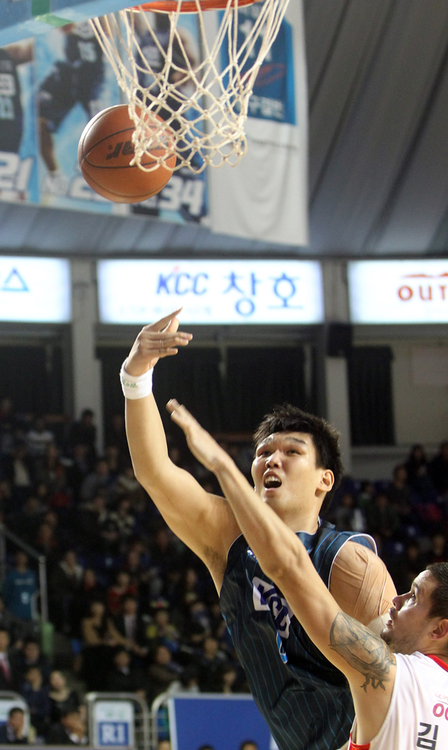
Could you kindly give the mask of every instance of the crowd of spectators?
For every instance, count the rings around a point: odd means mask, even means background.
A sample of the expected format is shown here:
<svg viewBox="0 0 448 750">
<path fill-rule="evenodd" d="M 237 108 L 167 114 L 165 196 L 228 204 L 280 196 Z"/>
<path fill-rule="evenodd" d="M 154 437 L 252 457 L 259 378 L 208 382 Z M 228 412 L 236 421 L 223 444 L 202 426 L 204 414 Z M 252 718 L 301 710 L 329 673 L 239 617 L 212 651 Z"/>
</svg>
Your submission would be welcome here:
<svg viewBox="0 0 448 750">
<path fill-rule="evenodd" d="M 123 416 L 114 414 L 107 426 L 104 454 L 97 455 L 94 414 L 86 409 L 78 421 L 48 423 L 44 417 L 27 418 L 17 413 L 7 398 L 0 403 L 0 521 L 35 552 L 46 556 L 50 621 L 70 646 L 71 659 L 67 675 L 62 673 L 55 659 L 42 653 L 38 623 L 38 583 L 33 560 L 21 549 L 8 543 L 7 567 L 0 599 L 0 690 L 16 690 L 28 703 L 34 734 L 40 742 L 80 744 L 86 738 L 80 691 L 71 689 L 72 680 L 85 691 L 135 692 L 151 705 L 155 697 L 169 688 L 194 692 L 240 692 L 248 689 L 219 609 L 218 598 L 206 568 L 167 527 L 148 495 L 135 479 L 127 447 Z M 392 477 L 381 482 L 357 482 L 346 477 L 333 502 L 328 518 L 338 527 L 372 534 L 399 590 L 407 590 L 410 581 L 427 563 L 448 559 L 448 440 L 434 457 L 428 458 L 422 446 L 414 445 L 405 464 L 396 467 Z M 220 492 L 213 478 L 170 436 L 170 449 L 173 459 L 193 473 L 208 490 Z M 227 446 L 245 474 L 249 475 L 251 447 L 237 444 Z"/>
</svg>

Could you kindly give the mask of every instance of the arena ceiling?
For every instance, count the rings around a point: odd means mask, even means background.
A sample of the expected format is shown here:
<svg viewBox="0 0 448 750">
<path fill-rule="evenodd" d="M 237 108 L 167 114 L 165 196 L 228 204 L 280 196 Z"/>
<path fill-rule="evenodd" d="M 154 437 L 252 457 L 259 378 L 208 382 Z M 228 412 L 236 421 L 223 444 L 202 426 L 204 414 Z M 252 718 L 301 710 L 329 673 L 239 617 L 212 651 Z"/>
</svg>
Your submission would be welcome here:
<svg viewBox="0 0 448 750">
<path fill-rule="evenodd" d="M 448 0 L 304 0 L 309 93 L 309 206 L 310 238 L 309 247 L 273 245 L 214 234 L 202 227 L 169 224 L 139 217 L 126 218 L 87 214 L 60 210 L 0 203 L 0 247 L 2 253 L 51 253 L 95 256 L 124 254 L 141 256 L 161 253 L 194 255 L 241 253 L 268 255 L 275 253 L 341 257 L 366 256 L 444 256 L 448 239 Z"/>
</svg>

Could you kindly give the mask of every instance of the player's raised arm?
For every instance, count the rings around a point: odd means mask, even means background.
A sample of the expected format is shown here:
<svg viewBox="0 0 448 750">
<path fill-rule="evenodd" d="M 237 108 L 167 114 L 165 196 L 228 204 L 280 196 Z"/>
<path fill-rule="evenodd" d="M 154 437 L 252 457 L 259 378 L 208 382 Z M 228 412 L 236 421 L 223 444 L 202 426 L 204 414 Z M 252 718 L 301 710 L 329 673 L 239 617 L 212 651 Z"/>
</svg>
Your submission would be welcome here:
<svg viewBox="0 0 448 750">
<path fill-rule="evenodd" d="M 174 533 L 206 563 L 219 589 L 225 567 L 228 548 L 239 532 L 236 522 L 227 502 L 222 498 L 207 493 L 191 475 L 174 464 L 169 457 L 164 429 L 151 387 L 152 371 L 160 358 L 177 355 L 180 347 L 187 346 L 193 335 L 179 331 L 178 310 L 153 324 L 144 327 L 138 335 L 121 371 L 121 380 L 126 397 L 126 432 L 135 473 L 138 480 L 147 491 Z"/>
<path fill-rule="evenodd" d="M 186 409 L 175 401 L 170 401 L 167 408 L 173 420 L 183 429 L 191 451 L 205 466 L 215 474 L 232 509 L 241 530 L 266 575 L 274 581 L 310 637 L 319 649 L 349 680 L 358 720 L 358 741 L 368 742 L 375 736 L 382 724 L 390 704 L 396 671 L 395 658 L 385 643 L 364 626 L 342 611 L 316 571 L 303 544 L 298 537 L 255 492 L 229 456 L 197 422 Z"/>
</svg>

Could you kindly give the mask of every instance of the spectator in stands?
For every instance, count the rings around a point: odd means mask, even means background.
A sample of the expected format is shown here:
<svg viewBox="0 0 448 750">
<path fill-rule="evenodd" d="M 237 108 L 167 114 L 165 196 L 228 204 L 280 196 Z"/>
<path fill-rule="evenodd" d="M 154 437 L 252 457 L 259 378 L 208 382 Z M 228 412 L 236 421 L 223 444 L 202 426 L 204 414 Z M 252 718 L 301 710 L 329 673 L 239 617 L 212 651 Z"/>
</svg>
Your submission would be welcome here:
<svg viewBox="0 0 448 750">
<path fill-rule="evenodd" d="M 114 617 L 113 622 L 118 632 L 122 635 L 125 640 L 127 649 L 134 655 L 142 659 L 148 655 L 149 647 L 149 643 L 147 635 L 148 622 L 138 613 L 138 602 L 136 596 L 126 595 L 123 600 L 123 608 L 122 613 Z"/>
<path fill-rule="evenodd" d="M 90 501 L 100 489 L 107 491 L 112 484 L 113 478 L 109 470 L 108 463 L 104 457 L 97 460 L 93 471 L 89 472 L 83 481 L 80 490 L 80 497 L 82 501 Z"/>
<path fill-rule="evenodd" d="M 411 586 L 412 582 L 416 577 L 425 567 L 425 560 L 420 548 L 418 541 L 414 539 L 407 542 L 403 554 L 399 556 L 391 562 L 389 570 L 398 590 L 403 591 L 409 591 Z"/>
<path fill-rule="evenodd" d="M 425 566 L 437 562 L 448 562 L 448 544 L 446 536 L 443 532 L 438 532 L 431 538 L 431 547 L 425 556 Z"/>
<path fill-rule="evenodd" d="M 21 620 L 11 613 L 5 606 L 3 597 L 0 593 L 0 628 L 8 631 L 13 648 L 20 648 L 23 644 L 23 639 L 30 635 L 32 630 L 34 630 L 34 625 L 28 621 Z"/>
<path fill-rule="evenodd" d="M 428 470 L 431 480 L 440 498 L 448 501 L 448 441 L 443 441 L 440 446 L 439 452 L 432 460 L 429 465 Z"/>
<path fill-rule="evenodd" d="M 89 691 L 102 690 L 104 686 L 105 675 L 109 668 L 114 647 L 125 644 L 125 639 L 118 633 L 106 611 L 104 603 L 99 600 L 91 604 L 89 613 L 81 622 L 81 628 L 83 644 L 82 657 L 82 672 Z"/>
<path fill-rule="evenodd" d="M 240 744 L 239 749 L 240 750 L 258 750 L 258 746 L 256 742 L 253 740 L 245 740 Z"/>
<path fill-rule="evenodd" d="M 39 642 L 34 638 L 26 638 L 22 648 L 16 653 L 16 663 L 18 672 L 22 681 L 30 668 L 35 667 L 40 670 L 44 683 L 47 684 L 51 670 L 49 659 L 42 652 Z"/>
<path fill-rule="evenodd" d="M 85 720 L 81 711 L 71 709 L 62 713 L 58 722 L 51 727 L 47 736 L 47 744 L 52 745 L 83 745 L 87 744 L 87 733 Z"/>
<path fill-rule="evenodd" d="M 123 611 L 123 602 L 126 596 L 136 596 L 137 590 L 135 584 L 131 582 L 131 578 L 128 572 L 124 570 L 121 570 L 117 572 L 115 583 L 108 589 L 106 602 L 108 612 L 113 616 L 121 615 Z"/>
<path fill-rule="evenodd" d="M 49 496 L 53 495 L 63 489 L 67 489 L 67 493 L 71 500 L 71 493 L 67 488 L 67 470 L 65 464 L 61 459 L 60 450 L 53 442 L 46 446 L 44 454 L 36 461 L 36 482 L 44 482 L 47 486 Z"/>
<path fill-rule="evenodd" d="M 415 519 L 412 510 L 412 497 L 411 488 L 408 482 L 408 473 L 405 465 L 401 464 L 394 468 L 392 481 L 387 488 L 386 493 L 392 506 L 398 515 L 400 522 L 400 526 L 403 532 L 404 536 L 407 536 L 406 531 L 409 527 L 415 523 Z"/>
<path fill-rule="evenodd" d="M 220 692 L 227 694 L 232 694 L 238 691 L 238 673 L 235 665 L 229 663 L 224 665 L 223 666 L 220 673 Z"/>
<path fill-rule="evenodd" d="M 171 620 L 170 611 L 164 602 L 156 603 L 152 610 L 152 621 L 147 630 L 148 637 L 152 645 L 157 644 L 165 645 L 169 649 L 171 653 L 175 653 L 179 650 L 180 634 L 178 630 Z"/>
<path fill-rule="evenodd" d="M 24 711 L 22 708 L 15 706 L 10 709 L 8 713 L 8 718 L 6 724 L 0 726 L 0 744 L 19 744 L 21 745 L 28 744 L 28 738 L 25 732 L 25 720 Z"/>
<path fill-rule="evenodd" d="M 75 446 L 81 444 L 86 446 L 86 454 L 91 468 L 96 458 L 96 447 L 97 431 L 94 422 L 94 412 L 87 408 L 82 411 L 80 419 L 72 423 L 68 429 L 65 444 L 65 450 L 68 456 L 73 456 Z"/>
<path fill-rule="evenodd" d="M 28 706 L 30 713 L 30 717 L 31 723 L 35 730 L 37 737 L 43 739 L 50 727 L 50 720 L 51 706 L 48 686 L 44 684 L 41 670 L 37 667 L 30 667 L 25 674 L 25 678 L 20 691 Z"/>
<path fill-rule="evenodd" d="M 99 490 L 92 499 L 82 504 L 79 513 L 79 520 L 84 547 L 86 551 L 95 550 L 98 548 L 98 542 L 100 537 L 102 525 L 108 519 L 108 513 L 105 494 L 103 490 Z"/>
<path fill-rule="evenodd" d="M 35 534 L 36 528 L 39 525 L 43 515 L 46 510 L 46 506 L 41 503 L 37 495 L 33 493 L 28 496 L 24 502 L 23 506 L 20 508 L 8 518 L 8 526 L 16 533 L 18 533 L 23 540 L 29 543 Z"/>
<path fill-rule="evenodd" d="M 34 539 L 32 541 L 32 545 L 36 551 L 47 558 L 47 570 L 50 572 L 52 568 L 56 563 L 60 553 L 60 543 L 56 531 L 58 524 L 55 524 L 48 518 L 46 513 L 37 529 Z"/>
<path fill-rule="evenodd" d="M 55 723 L 59 721 L 62 714 L 72 710 L 79 710 L 80 703 L 78 693 L 74 690 L 68 687 L 65 675 L 61 671 L 55 670 L 50 673 L 49 684 L 50 712 L 50 717 L 51 723 Z"/>
<path fill-rule="evenodd" d="M 361 532 L 365 530 L 366 523 L 362 511 L 357 506 L 356 500 L 354 494 L 351 492 L 344 492 L 341 497 L 339 502 L 333 513 L 334 523 L 337 529 L 357 531 Z"/>
<path fill-rule="evenodd" d="M 15 566 L 7 571 L 3 585 L 3 595 L 6 606 L 12 614 L 21 619 L 27 621 L 34 619 L 36 611 L 36 604 L 35 600 L 38 592 L 37 579 L 35 572 L 28 567 L 28 556 L 22 550 L 18 550 L 15 555 Z"/>
<path fill-rule="evenodd" d="M 27 431 L 25 437 L 30 457 L 40 458 L 44 456 L 49 445 L 54 445 L 55 439 L 54 433 L 48 429 L 45 418 L 42 416 L 36 416 L 33 421 L 32 427 Z"/>
<path fill-rule="evenodd" d="M 105 435 L 105 442 L 106 446 L 113 446 L 117 448 L 121 457 L 126 458 L 129 462 L 129 452 L 125 429 L 124 415 L 120 412 L 116 412 L 111 415 L 109 420 L 107 420 Z"/>
<path fill-rule="evenodd" d="M 120 473 L 118 474 L 116 483 L 114 489 L 114 494 L 121 496 L 126 496 L 134 499 L 135 495 L 141 492 L 141 486 L 135 477 L 134 470 L 129 459 L 122 467 Z"/>
<path fill-rule="evenodd" d="M 144 685 L 145 681 L 143 671 L 132 664 L 131 654 L 123 647 L 119 647 L 116 651 L 113 657 L 111 668 L 107 674 L 105 684 L 105 689 L 112 692 L 134 692 L 142 698 L 146 698 Z"/>
<path fill-rule="evenodd" d="M 198 681 L 201 692 L 219 692 L 222 688 L 222 671 L 227 662 L 227 657 L 219 648 L 219 644 L 216 638 L 209 636 L 203 640 L 202 649 L 198 664 Z"/>
<path fill-rule="evenodd" d="M 75 613 L 74 612 L 73 606 L 77 593 L 81 587 L 84 568 L 78 561 L 75 550 L 67 550 L 64 555 L 62 560 L 55 566 L 49 584 L 49 595 L 50 609 L 52 613 L 52 621 L 58 631 L 71 635 L 73 622 Z"/>
<path fill-rule="evenodd" d="M 124 544 L 131 536 L 135 527 L 135 518 L 130 511 L 131 502 L 128 497 L 122 497 L 118 500 L 116 510 L 110 512 L 109 517 L 117 526 L 120 544 L 120 548 L 124 548 Z"/>
<path fill-rule="evenodd" d="M 173 660 L 170 650 L 164 645 L 158 645 L 155 648 L 147 673 L 148 680 L 146 688 L 147 699 L 149 704 L 161 693 L 166 691 L 173 682 L 178 680 L 182 672 L 182 667 Z"/>
<path fill-rule="evenodd" d="M 427 476 L 428 460 L 422 444 L 414 444 L 411 448 L 407 459 L 405 465 L 407 472 L 409 484 L 410 486 L 418 491 L 421 485 L 422 480 Z"/>
<path fill-rule="evenodd" d="M 28 452 L 25 442 L 21 441 L 16 443 L 13 448 L 12 454 L 3 455 L 1 463 L 1 469 L 2 477 L 11 482 L 12 491 L 14 498 L 17 502 L 23 502 L 24 500 L 32 490 L 35 479 L 35 464 Z"/>
<path fill-rule="evenodd" d="M 379 491 L 373 501 L 367 508 L 366 514 L 367 522 L 367 531 L 373 535 L 377 540 L 381 549 L 383 542 L 392 538 L 399 528 L 399 517 L 396 509 L 392 506 L 386 493 Z"/>
<path fill-rule="evenodd" d="M 0 627 L 0 691 L 15 691 L 19 688 L 21 680 L 14 651 L 10 647 L 10 633 L 5 629 Z"/>
<path fill-rule="evenodd" d="M 106 588 L 98 581 L 96 571 L 92 568 L 85 568 L 83 574 L 81 584 L 75 595 L 73 602 L 73 616 L 72 633 L 75 637 L 79 637 L 81 633 L 81 620 L 87 616 L 93 602 L 99 601 L 105 604 L 106 596 Z"/>
<path fill-rule="evenodd" d="M 84 480 L 92 469 L 93 465 L 89 457 L 89 451 L 88 446 L 81 443 L 74 444 L 72 453 L 69 457 L 65 457 L 64 461 L 67 467 L 67 480 L 72 490 L 75 503 L 79 502 L 80 496 L 80 490 Z"/>
</svg>

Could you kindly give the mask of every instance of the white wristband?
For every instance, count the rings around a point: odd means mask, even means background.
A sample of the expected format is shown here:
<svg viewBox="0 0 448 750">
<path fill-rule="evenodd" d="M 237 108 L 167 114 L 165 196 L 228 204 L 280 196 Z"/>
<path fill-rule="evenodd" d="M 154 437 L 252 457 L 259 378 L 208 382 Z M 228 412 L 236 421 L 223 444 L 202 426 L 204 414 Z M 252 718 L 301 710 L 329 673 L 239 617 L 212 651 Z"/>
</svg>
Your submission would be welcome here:
<svg viewBox="0 0 448 750">
<path fill-rule="evenodd" d="M 127 359 L 125 360 L 120 371 L 120 380 L 124 396 L 128 399 L 133 400 L 144 398 L 152 392 L 153 368 L 152 368 L 142 375 L 138 376 L 133 376 L 126 372 L 125 367 Z"/>
</svg>

